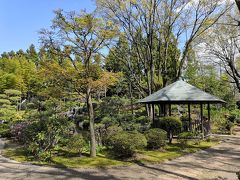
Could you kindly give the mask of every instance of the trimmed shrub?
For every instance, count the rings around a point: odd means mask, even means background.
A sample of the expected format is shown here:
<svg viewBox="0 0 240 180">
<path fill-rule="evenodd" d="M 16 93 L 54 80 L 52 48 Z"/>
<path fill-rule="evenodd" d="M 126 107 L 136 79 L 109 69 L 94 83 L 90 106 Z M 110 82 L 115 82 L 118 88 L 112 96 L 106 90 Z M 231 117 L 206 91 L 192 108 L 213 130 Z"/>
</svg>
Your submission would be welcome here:
<svg viewBox="0 0 240 180">
<path fill-rule="evenodd" d="M 136 118 L 136 123 L 139 123 L 143 125 L 148 123 L 151 122 L 150 118 L 145 116 L 140 116 Z"/>
<path fill-rule="evenodd" d="M 147 141 L 144 135 L 140 133 L 136 132 L 131 132 L 123 131 L 118 133 L 117 133 L 110 138 L 110 140 L 108 148 L 111 149 L 115 156 L 122 157 L 129 157 L 133 156 L 137 149 L 139 149 L 143 148 L 147 145 Z"/>
<path fill-rule="evenodd" d="M 108 127 L 114 125 L 114 124 L 116 120 L 112 117 L 106 116 L 102 118 L 101 123 L 105 125 L 105 127 Z"/>
<path fill-rule="evenodd" d="M 66 136 L 70 129 L 72 129 L 72 123 L 67 120 L 66 118 L 56 117 L 52 116 L 43 120 L 41 120 L 30 123 L 24 131 L 24 133 L 26 136 L 26 142 L 24 142 L 25 145 L 28 153 L 38 160 L 44 161 L 48 161 L 51 160 L 52 150 L 56 147 L 59 142 L 61 138 Z"/>
<path fill-rule="evenodd" d="M 199 145 L 201 141 L 202 137 L 201 133 L 200 133 L 196 131 L 197 132 L 184 132 L 179 134 L 178 137 L 178 141 L 181 145 L 186 146 L 189 140 L 193 140 L 193 142 L 195 145 Z"/>
<path fill-rule="evenodd" d="M 158 128 L 156 128 L 148 130 L 145 134 L 145 136 L 147 140 L 147 147 L 151 149 L 158 149 L 164 147 L 166 145 L 167 133 L 167 132 L 163 130 Z"/>
<path fill-rule="evenodd" d="M 11 129 L 9 124 L 0 124 L 0 137 L 4 138 L 8 138 L 11 137 Z"/>
<path fill-rule="evenodd" d="M 181 120 L 177 117 L 164 117 L 160 119 L 158 123 L 160 123 L 157 126 L 162 129 L 168 132 L 167 133 L 169 139 L 169 143 L 171 143 L 172 142 L 173 134 L 177 134 L 181 131 L 182 125 L 182 124 Z"/>
<path fill-rule="evenodd" d="M 180 133 L 178 136 L 178 141 L 181 145 L 186 146 L 189 140 L 194 138 L 194 134 L 191 132 L 182 132 L 184 133 Z"/>
<path fill-rule="evenodd" d="M 118 114 L 116 117 L 116 119 L 118 123 L 119 124 L 120 124 L 123 129 L 127 131 L 132 131 L 139 130 L 139 124 L 136 124 L 135 117 L 133 114 Z"/>
<path fill-rule="evenodd" d="M 9 105 L 12 103 L 7 99 L 0 99 L 0 105 L 6 104 Z"/>
<path fill-rule="evenodd" d="M 85 146 L 86 146 L 86 142 L 81 134 L 75 134 L 77 135 L 73 135 L 69 140 L 67 146 L 68 150 L 72 153 L 76 153 L 76 151 L 79 155 L 80 157 L 82 153 Z"/>
<path fill-rule="evenodd" d="M 122 132 L 124 130 L 120 127 L 115 125 L 113 126 L 111 126 L 107 128 L 105 134 L 104 133 L 102 141 L 103 145 L 108 146 L 109 146 L 111 142 L 110 141 L 111 137 L 118 133 Z"/>
<path fill-rule="evenodd" d="M 231 117 L 230 118 L 234 118 L 234 122 L 235 122 L 239 124 L 240 123 L 240 110 L 239 109 L 236 109 L 230 112 L 230 115 Z M 229 118 L 228 119 L 230 120 Z M 231 120 L 232 120 L 232 119 Z M 233 122 L 233 121 L 232 121 Z"/>
</svg>

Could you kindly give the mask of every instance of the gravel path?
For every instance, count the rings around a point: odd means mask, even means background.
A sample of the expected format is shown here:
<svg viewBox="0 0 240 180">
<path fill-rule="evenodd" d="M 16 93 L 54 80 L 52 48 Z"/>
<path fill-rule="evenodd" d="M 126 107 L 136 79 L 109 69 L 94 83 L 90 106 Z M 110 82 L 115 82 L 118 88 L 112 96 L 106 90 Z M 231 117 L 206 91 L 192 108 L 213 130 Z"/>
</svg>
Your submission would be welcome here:
<svg viewBox="0 0 240 180">
<path fill-rule="evenodd" d="M 237 179 L 236 172 L 240 170 L 240 128 L 238 128 L 239 133 L 235 136 L 220 136 L 224 139 L 222 143 L 212 148 L 192 154 L 181 157 L 171 161 L 155 165 L 148 165 L 140 164 L 127 167 L 123 167 L 100 169 L 67 169 L 43 167 L 27 164 L 22 164 L 5 158 L 0 155 L 0 179 L 12 179 L 17 180 L 24 179 L 31 179 L 35 180 L 42 179 L 99 179 L 109 180 L 128 179 L 142 179 L 153 180 L 157 179 L 164 180 L 193 179 L 191 180 L 200 179 L 208 180 L 206 179 L 226 179 L 233 180 Z M 0 152 L 3 147 L 3 143 L 0 139 Z"/>
</svg>

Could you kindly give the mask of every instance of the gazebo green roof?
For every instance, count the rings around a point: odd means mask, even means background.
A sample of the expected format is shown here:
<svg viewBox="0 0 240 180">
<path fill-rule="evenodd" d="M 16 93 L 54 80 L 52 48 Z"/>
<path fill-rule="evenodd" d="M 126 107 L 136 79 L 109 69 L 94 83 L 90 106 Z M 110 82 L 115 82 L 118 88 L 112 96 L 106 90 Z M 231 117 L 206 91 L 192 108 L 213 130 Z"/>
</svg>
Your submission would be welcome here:
<svg viewBox="0 0 240 180">
<path fill-rule="evenodd" d="M 140 103 L 148 103 L 146 104 L 155 103 L 159 103 L 172 104 L 177 103 L 175 104 L 182 103 L 189 103 L 193 104 L 202 103 L 226 103 L 225 101 L 208 93 L 207 93 L 196 87 L 191 85 L 183 80 L 179 80 L 174 83 L 169 85 L 162 89 L 152 94 L 145 98 L 138 101 Z"/>
</svg>

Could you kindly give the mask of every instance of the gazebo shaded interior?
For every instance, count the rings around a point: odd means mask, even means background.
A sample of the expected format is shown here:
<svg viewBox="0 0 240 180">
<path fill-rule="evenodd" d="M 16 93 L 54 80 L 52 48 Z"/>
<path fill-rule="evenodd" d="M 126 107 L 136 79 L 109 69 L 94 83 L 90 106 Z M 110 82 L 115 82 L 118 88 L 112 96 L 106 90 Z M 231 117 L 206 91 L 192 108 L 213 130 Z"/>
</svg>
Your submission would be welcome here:
<svg viewBox="0 0 240 180">
<path fill-rule="evenodd" d="M 208 123 L 207 133 L 209 133 L 210 129 L 210 104 L 221 104 L 226 103 L 225 101 L 212 95 L 201 90 L 194 86 L 193 86 L 186 82 L 182 80 L 179 80 L 174 83 L 169 85 L 145 98 L 138 101 L 139 103 L 150 104 L 155 105 L 159 105 L 163 108 L 164 116 L 168 115 L 167 114 L 165 109 L 167 104 L 168 106 L 168 113 L 170 117 L 171 115 L 171 105 L 176 104 L 187 104 L 188 106 L 188 110 L 189 130 L 191 131 L 193 130 L 191 122 L 191 105 L 196 104 L 200 105 L 200 120 L 201 132 L 204 132 L 203 113 L 203 105 L 207 103 L 208 115 L 207 119 Z M 154 116 L 156 115 L 153 115 L 153 126 L 155 121 Z M 154 109 L 153 107 L 153 114 L 155 114 Z"/>
</svg>

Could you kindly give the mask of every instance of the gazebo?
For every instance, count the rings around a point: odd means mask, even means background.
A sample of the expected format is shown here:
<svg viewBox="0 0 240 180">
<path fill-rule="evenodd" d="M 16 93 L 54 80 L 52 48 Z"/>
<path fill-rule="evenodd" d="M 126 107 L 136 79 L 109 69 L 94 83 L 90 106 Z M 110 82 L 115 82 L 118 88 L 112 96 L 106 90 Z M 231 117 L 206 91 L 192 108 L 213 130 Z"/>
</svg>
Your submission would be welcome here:
<svg viewBox="0 0 240 180">
<path fill-rule="evenodd" d="M 209 133 L 210 129 L 210 104 L 221 104 L 226 103 L 225 101 L 212 95 L 201 90 L 194 86 L 193 86 L 186 82 L 182 80 L 179 80 L 154 93 L 145 98 L 138 101 L 140 103 L 148 104 L 152 104 L 153 108 L 153 126 L 155 123 L 155 118 L 154 105 L 159 105 L 163 108 L 164 116 L 166 116 L 166 104 L 168 107 L 169 112 L 169 116 L 171 116 L 171 105 L 177 105 L 184 104 L 188 105 L 188 122 L 189 130 L 192 131 L 191 116 L 191 105 L 200 105 L 200 122 L 201 132 L 204 133 L 203 112 L 203 105 L 206 104 L 207 106 L 208 111 L 208 115 L 207 124 L 208 124 L 207 133 Z"/>
</svg>

